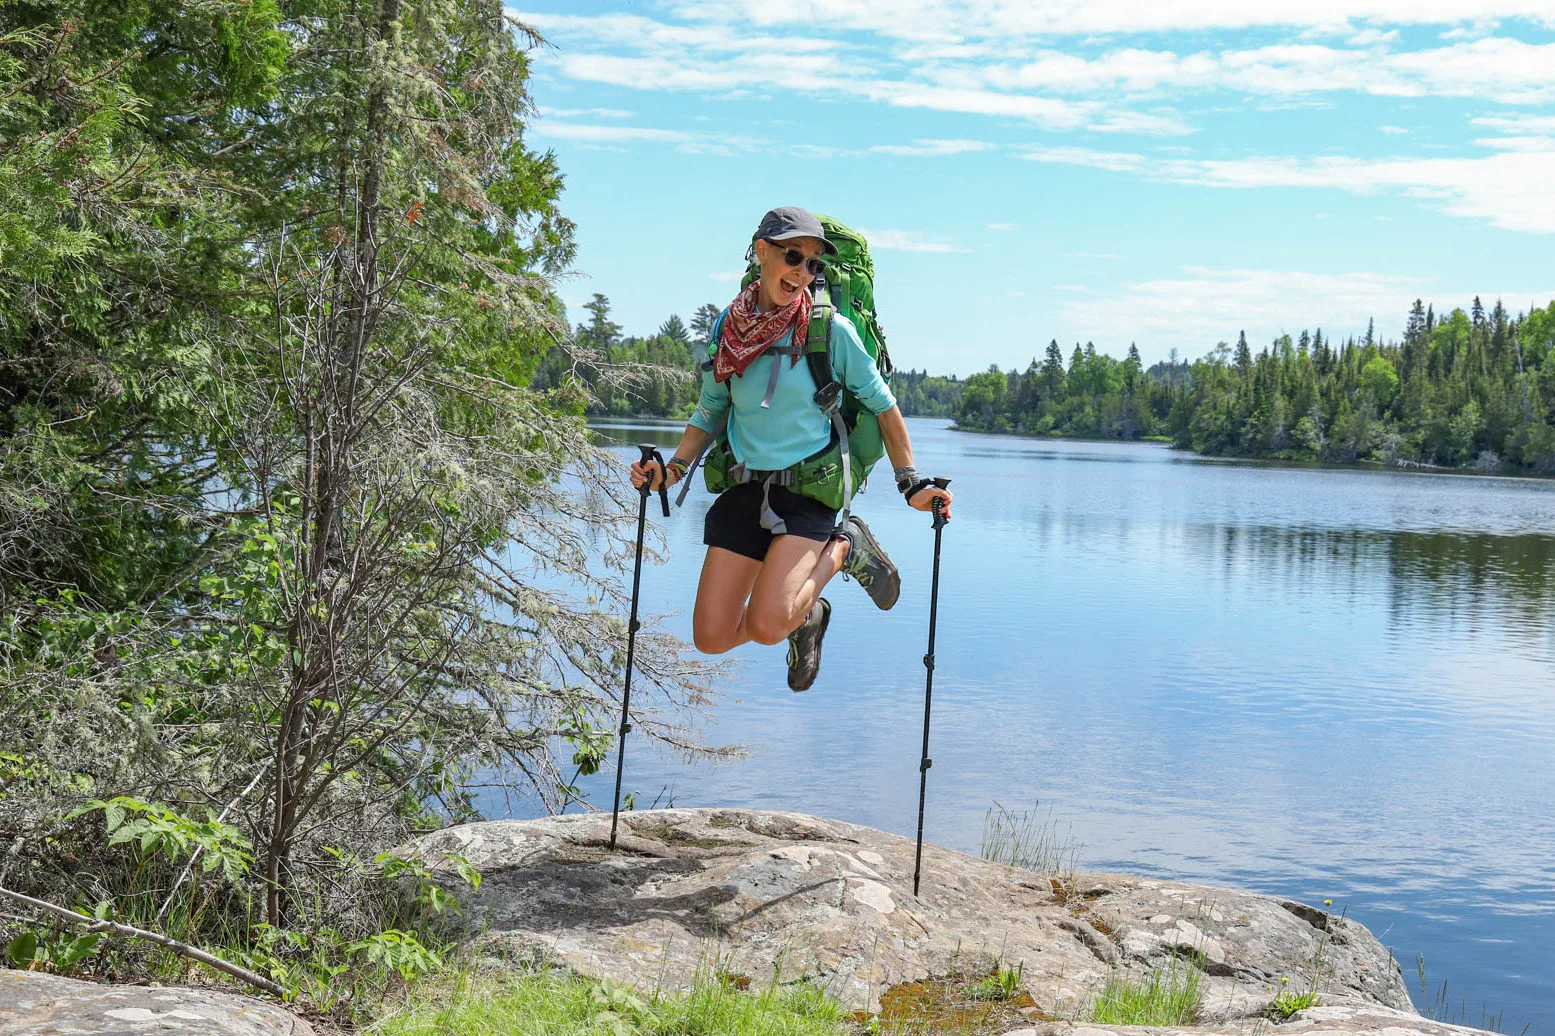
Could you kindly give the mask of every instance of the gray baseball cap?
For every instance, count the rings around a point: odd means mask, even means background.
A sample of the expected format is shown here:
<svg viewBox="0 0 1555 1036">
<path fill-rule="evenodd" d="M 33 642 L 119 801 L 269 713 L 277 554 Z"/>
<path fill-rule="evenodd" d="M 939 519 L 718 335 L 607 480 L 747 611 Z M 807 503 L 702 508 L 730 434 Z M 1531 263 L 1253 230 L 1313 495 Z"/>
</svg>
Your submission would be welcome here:
<svg viewBox="0 0 1555 1036">
<path fill-rule="evenodd" d="M 819 239 L 823 242 L 825 254 L 838 255 L 838 249 L 827 238 L 820 222 L 812 213 L 798 206 L 783 206 L 768 211 L 763 217 L 755 234 L 756 238 L 777 242 L 806 237 Z"/>
</svg>

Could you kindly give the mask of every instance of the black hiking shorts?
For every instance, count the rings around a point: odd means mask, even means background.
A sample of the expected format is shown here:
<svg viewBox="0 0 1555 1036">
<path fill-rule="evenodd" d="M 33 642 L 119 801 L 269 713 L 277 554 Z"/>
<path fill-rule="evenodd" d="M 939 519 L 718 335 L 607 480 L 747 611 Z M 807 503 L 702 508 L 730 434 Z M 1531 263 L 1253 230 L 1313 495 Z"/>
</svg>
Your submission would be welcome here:
<svg viewBox="0 0 1555 1036">
<path fill-rule="evenodd" d="M 725 549 L 759 561 L 764 560 L 774 535 L 760 525 L 763 487 L 761 482 L 747 482 L 733 487 L 719 495 L 707 512 L 704 525 L 704 544 Z M 837 512 L 814 500 L 783 487 L 773 486 L 770 491 L 770 506 L 786 524 L 787 534 L 823 543 L 830 539 L 836 527 Z"/>
</svg>

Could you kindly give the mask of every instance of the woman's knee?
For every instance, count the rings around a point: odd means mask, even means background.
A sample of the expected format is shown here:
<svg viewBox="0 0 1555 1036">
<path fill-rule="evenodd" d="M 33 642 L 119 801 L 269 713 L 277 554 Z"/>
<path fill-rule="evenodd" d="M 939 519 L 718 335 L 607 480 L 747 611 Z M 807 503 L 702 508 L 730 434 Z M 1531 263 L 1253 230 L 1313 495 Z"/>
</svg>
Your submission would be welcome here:
<svg viewBox="0 0 1555 1036">
<path fill-rule="evenodd" d="M 725 616 L 719 616 L 715 619 L 697 613 L 693 618 L 693 641 L 697 650 L 705 654 L 722 654 L 732 649 L 740 643 L 739 624 L 737 620 L 731 624 Z"/>
<path fill-rule="evenodd" d="M 776 644 L 784 640 L 800 622 L 792 616 L 790 608 L 771 602 L 752 602 L 746 613 L 746 630 L 754 641 L 766 645 Z"/>
<path fill-rule="evenodd" d="M 732 631 L 719 629 L 715 630 L 705 629 L 699 626 L 694 626 L 693 633 L 693 641 L 696 648 L 700 653 L 713 655 L 725 653 L 735 646 L 736 637 Z"/>
</svg>

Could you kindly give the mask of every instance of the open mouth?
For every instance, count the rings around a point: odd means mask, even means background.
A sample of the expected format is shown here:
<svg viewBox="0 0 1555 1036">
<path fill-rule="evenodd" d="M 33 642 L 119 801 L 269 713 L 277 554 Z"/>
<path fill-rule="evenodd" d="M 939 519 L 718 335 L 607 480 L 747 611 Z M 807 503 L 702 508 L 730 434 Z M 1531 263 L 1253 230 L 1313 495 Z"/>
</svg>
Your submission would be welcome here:
<svg viewBox="0 0 1555 1036">
<path fill-rule="evenodd" d="M 803 282 L 791 280 L 788 276 L 780 279 L 780 285 L 785 294 L 791 295 L 800 290 L 803 286 Z"/>
</svg>

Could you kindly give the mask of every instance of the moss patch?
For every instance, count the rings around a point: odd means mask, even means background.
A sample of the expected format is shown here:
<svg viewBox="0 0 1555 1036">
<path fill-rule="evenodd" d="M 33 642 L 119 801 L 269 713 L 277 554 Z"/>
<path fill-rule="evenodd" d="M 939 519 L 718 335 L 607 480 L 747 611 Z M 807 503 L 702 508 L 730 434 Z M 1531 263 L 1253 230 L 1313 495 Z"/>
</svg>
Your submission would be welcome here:
<svg viewBox="0 0 1555 1036">
<path fill-rule="evenodd" d="M 629 825 L 634 833 L 642 837 L 653 839 L 667 845 L 704 849 L 739 848 L 749 848 L 751 843 L 732 839 L 698 838 L 684 831 L 680 827 L 664 823 L 641 822 Z"/>
<path fill-rule="evenodd" d="M 995 971 L 971 972 L 893 986 L 881 995 L 881 1010 L 878 1016 L 856 1011 L 851 1017 L 857 1024 L 866 1025 L 873 1022 L 882 1036 L 898 1036 L 946 1032 L 974 1036 L 1002 1033 L 1029 1022 L 1052 1020 L 1023 989 L 1007 999 L 990 999 L 989 982 L 999 974 Z"/>
</svg>

